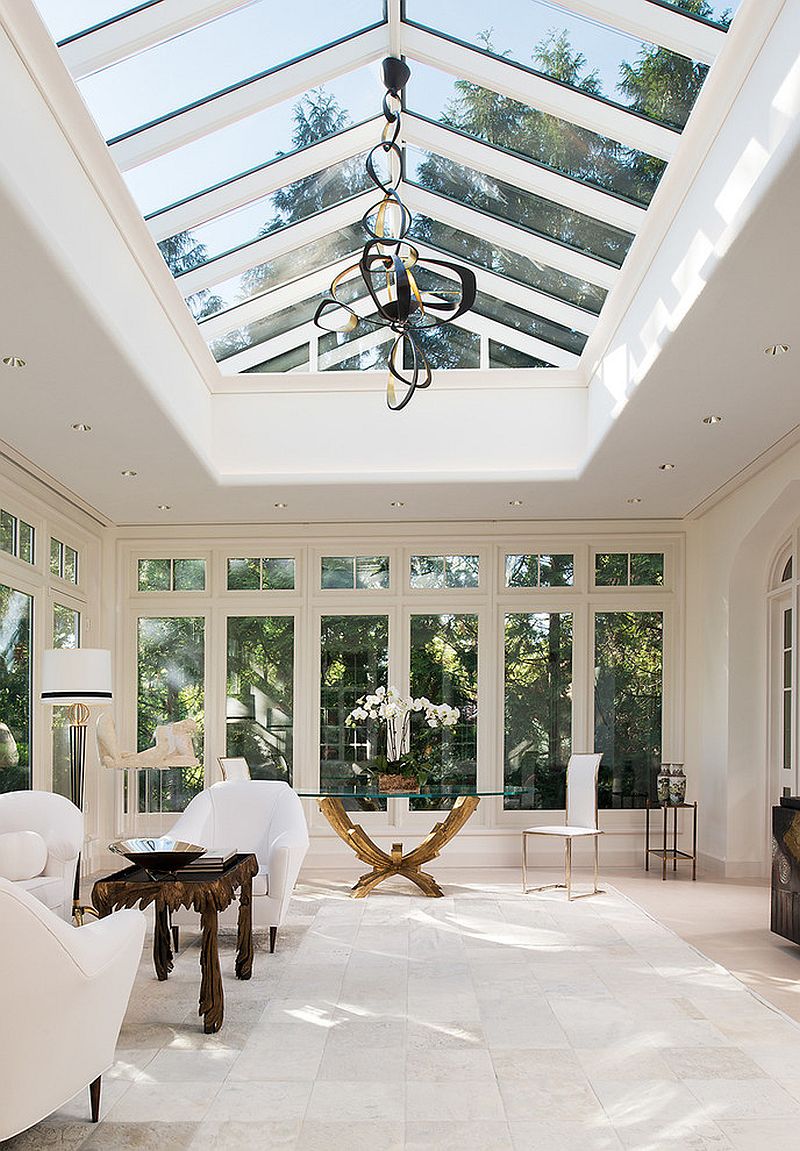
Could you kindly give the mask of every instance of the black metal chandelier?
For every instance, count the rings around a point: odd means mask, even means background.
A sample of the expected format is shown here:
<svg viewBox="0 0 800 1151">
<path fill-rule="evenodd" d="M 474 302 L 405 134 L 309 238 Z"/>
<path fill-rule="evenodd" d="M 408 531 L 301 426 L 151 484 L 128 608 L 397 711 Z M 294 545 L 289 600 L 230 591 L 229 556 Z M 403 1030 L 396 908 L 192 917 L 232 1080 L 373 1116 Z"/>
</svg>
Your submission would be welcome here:
<svg viewBox="0 0 800 1151">
<path fill-rule="evenodd" d="M 388 359 L 387 404 L 397 412 L 406 406 L 416 390 L 431 385 L 431 367 L 417 334 L 424 330 L 439 327 L 460 317 L 474 305 L 477 280 L 471 270 L 447 261 L 420 258 L 417 248 L 406 240 L 413 218 L 398 194 L 404 169 L 400 144 L 402 93 L 411 75 L 409 66 L 401 59 L 390 57 L 383 60 L 382 71 L 386 93 L 383 100 L 384 126 L 380 141 L 368 153 L 365 166 L 369 178 L 384 195 L 380 202 L 366 211 L 362 223 L 369 236 L 358 263 L 336 275 L 313 320 L 324 332 L 351 333 L 362 324 L 373 328 L 388 327 L 396 334 Z M 419 269 L 444 269 L 459 282 L 451 289 L 425 292 L 418 282 Z M 345 298 L 359 277 L 363 280 L 376 313 L 368 318 L 360 316 Z M 378 155 L 384 154 L 388 173 L 384 179 L 377 174 L 375 164 Z"/>
</svg>

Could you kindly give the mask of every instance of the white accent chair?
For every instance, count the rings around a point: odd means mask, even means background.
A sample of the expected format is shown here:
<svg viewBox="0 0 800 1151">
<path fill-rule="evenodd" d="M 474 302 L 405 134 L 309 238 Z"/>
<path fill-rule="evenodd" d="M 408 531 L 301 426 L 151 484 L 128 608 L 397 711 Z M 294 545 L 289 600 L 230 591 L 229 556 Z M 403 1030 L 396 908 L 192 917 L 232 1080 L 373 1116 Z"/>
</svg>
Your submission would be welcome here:
<svg viewBox="0 0 800 1151">
<path fill-rule="evenodd" d="M 0 834 L 11 832 L 35 832 L 44 839 L 47 849 L 47 858 L 43 869 L 38 875 L 16 880 L 16 885 L 29 892 L 63 919 L 69 921 L 71 917 L 74 881 L 78 858 L 83 846 L 84 822 L 82 813 L 71 801 L 58 794 L 43 791 L 23 790 L 0 794 Z"/>
<path fill-rule="evenodd" d="M 249 781 L 251 778 L 250 768 L 245 757 L 218 757 L 218 760 L 224 781 Z"/>
<path fill-rule="evenodd" d="M 599 837 L 602 833 L 598 826 L 597 779 L 602 753 L 571 754 L 566 771 L 566 803 L 565 826 L 535 826 L 525 829 L 522 834 L 522 885 L 523 893 L 546 890 L 551 888 L 566 889 L 568 901 L 598 893 Z M 529 889 L 527 880 L 528 860 L 528 839 L 531 835 L 563 838 L 565 846 L 565 884 L 549 884 Z M 594 879 L 593 890 L 577 896 L 572 895 L 572 844 L 576 838 L 594 837 Z"/>
<path fill-rule="evenodd" d="M 113 1064 L 116 1044 L 142 952 L 146 921 L 142 912 L 126 910 L 79 928 L 65 923 L 18 884 L 0 878 L 0 919 L 3 941 L 0 950 L 0 1015 L 3 1037 L 2 1073 L 0 1077 L 0 1141 L 13 1137 L 60 1108 L 89 1085 L 92 1122 L 99 1117 L 101 1076 Z"/>
<path fill-rule="evenodd" d="M 284 921 L 293 889 L 309 844 L 307 825 L 301 801 L 291 787 L 283 781 L 251 780 L 219 782 L 195 797 L 168 833 L 171 837 L 200 845 L 219 853 L 231 850 L 255 853 L 260 869 L 253 881 L 252 915 L 254 927 L 270 927 L 270 950 L 274 951 L 277 929 Z M 220 917 L 221 924 L 236 923 L 237 905 L 232 904 Z M 173 923 L 191 923 L 196 921 L 179 912 L 173 916 Z"/>
</svg>

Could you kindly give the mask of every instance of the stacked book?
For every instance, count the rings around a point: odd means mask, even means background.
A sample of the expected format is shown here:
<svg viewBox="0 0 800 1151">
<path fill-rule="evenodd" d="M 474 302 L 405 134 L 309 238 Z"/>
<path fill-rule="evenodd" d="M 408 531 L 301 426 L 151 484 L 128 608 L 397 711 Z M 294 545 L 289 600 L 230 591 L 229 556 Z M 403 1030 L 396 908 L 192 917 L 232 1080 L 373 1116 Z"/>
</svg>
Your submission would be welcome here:
<svg viewBox="0 0 800 1151">
<path fill-rule="evenodd" d="M 204 874 L 224 871 L 236 857 L 237 853 L 235 849 L 225 852 L 210 849 L 205 854 L 179 869 L 186 875 L 190 875 L 194 873 L 200 873 Z"/>
</svg>

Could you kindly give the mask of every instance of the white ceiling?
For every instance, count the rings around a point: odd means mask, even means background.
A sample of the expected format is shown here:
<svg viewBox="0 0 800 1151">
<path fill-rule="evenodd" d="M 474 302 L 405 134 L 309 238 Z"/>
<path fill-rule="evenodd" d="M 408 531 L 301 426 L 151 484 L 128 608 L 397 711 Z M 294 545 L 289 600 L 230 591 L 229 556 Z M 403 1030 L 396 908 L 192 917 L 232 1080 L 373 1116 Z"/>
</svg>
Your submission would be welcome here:
<svg viewBox="0 0 800 1151">
<path fill-rule="evenodd" d="M 345 378 L 305 393 L 292 392 L 292 378 L 224 381 L 210 357 L 50 41 L 19 0 L 0 0 L 0 68 L 10 91 L 0 106 L 0 237 L 5 272 L 0 290 L 0 355 L 19 354 L 29 362 L 23 371 L 0 367 L 0 437 L 117 524 L 497 519 L 672 518 L 685 515 L 800 424 L 796 379 L 800 342 L 796 279 L 800 258 L 798 95 L 800 12 L 797 4 L 744 0 L 725 52 L 701 97 L 687 155 L 660 196 L 658 227 L 645 227 L 626 266 L 626 285 L 591 339 L 592 376 L 549 373 L 530 387 L 488 376 L 439 378 L 401 414 L 386 411 L 382 379 Z M 762 348 L 779 340 L 794 345 L 790 355 L 768 360 Z M 711 411 L 724 417 L 714 428 L 700 422 Z M 77 420 L 93 425 L 89 435 L 70 430 Z"/>
</svg>

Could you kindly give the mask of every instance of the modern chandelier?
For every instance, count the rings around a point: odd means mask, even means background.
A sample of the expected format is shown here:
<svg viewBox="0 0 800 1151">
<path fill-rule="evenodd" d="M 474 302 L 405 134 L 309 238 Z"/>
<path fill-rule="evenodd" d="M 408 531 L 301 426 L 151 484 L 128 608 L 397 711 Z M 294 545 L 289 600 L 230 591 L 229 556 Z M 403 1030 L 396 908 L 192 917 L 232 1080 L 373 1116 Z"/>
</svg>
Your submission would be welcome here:
<svg viewBox="0 0 800 1151">
<path fill-rule="evenodd" d="M 396 335 L 388 359 L 387 404 L 397 412 L 407 405 L 416 390 L 431 385 L 431 367 L 418 334 L 456 320 L 474 305 L 477 283 L 472 270 L 446 261 L 421 258 L 416 247 L 406 240 L 414 218 L 400 198 L 399 190 L 404 169 L 400 144 L 402 93 L 412 73 L 404 60 L 390 57 L 383 60 L 382 71 L 386 93 L 383 100 L 384 125 L 380 141 L 367 154 L 365 165 L 368 177 L 384 196 L 379 203 L 368 209 L 361 221 L 369 237 L 358 262 L 336 275 L 313 320 L 325 332 L 352 333 L 361 325 L 390 328 Z M 454 277 L 453 287 L 426 290 L 420 286 L 420 270 L 441 269 L 449 282 Z M 360 278 L 366 287 L 376 313 L 368 318 L 359 315 L 351 305 Z M 376 171 L 376 156 L 384 155 L 387 174 L 383 178 Z"/>
</svg>

